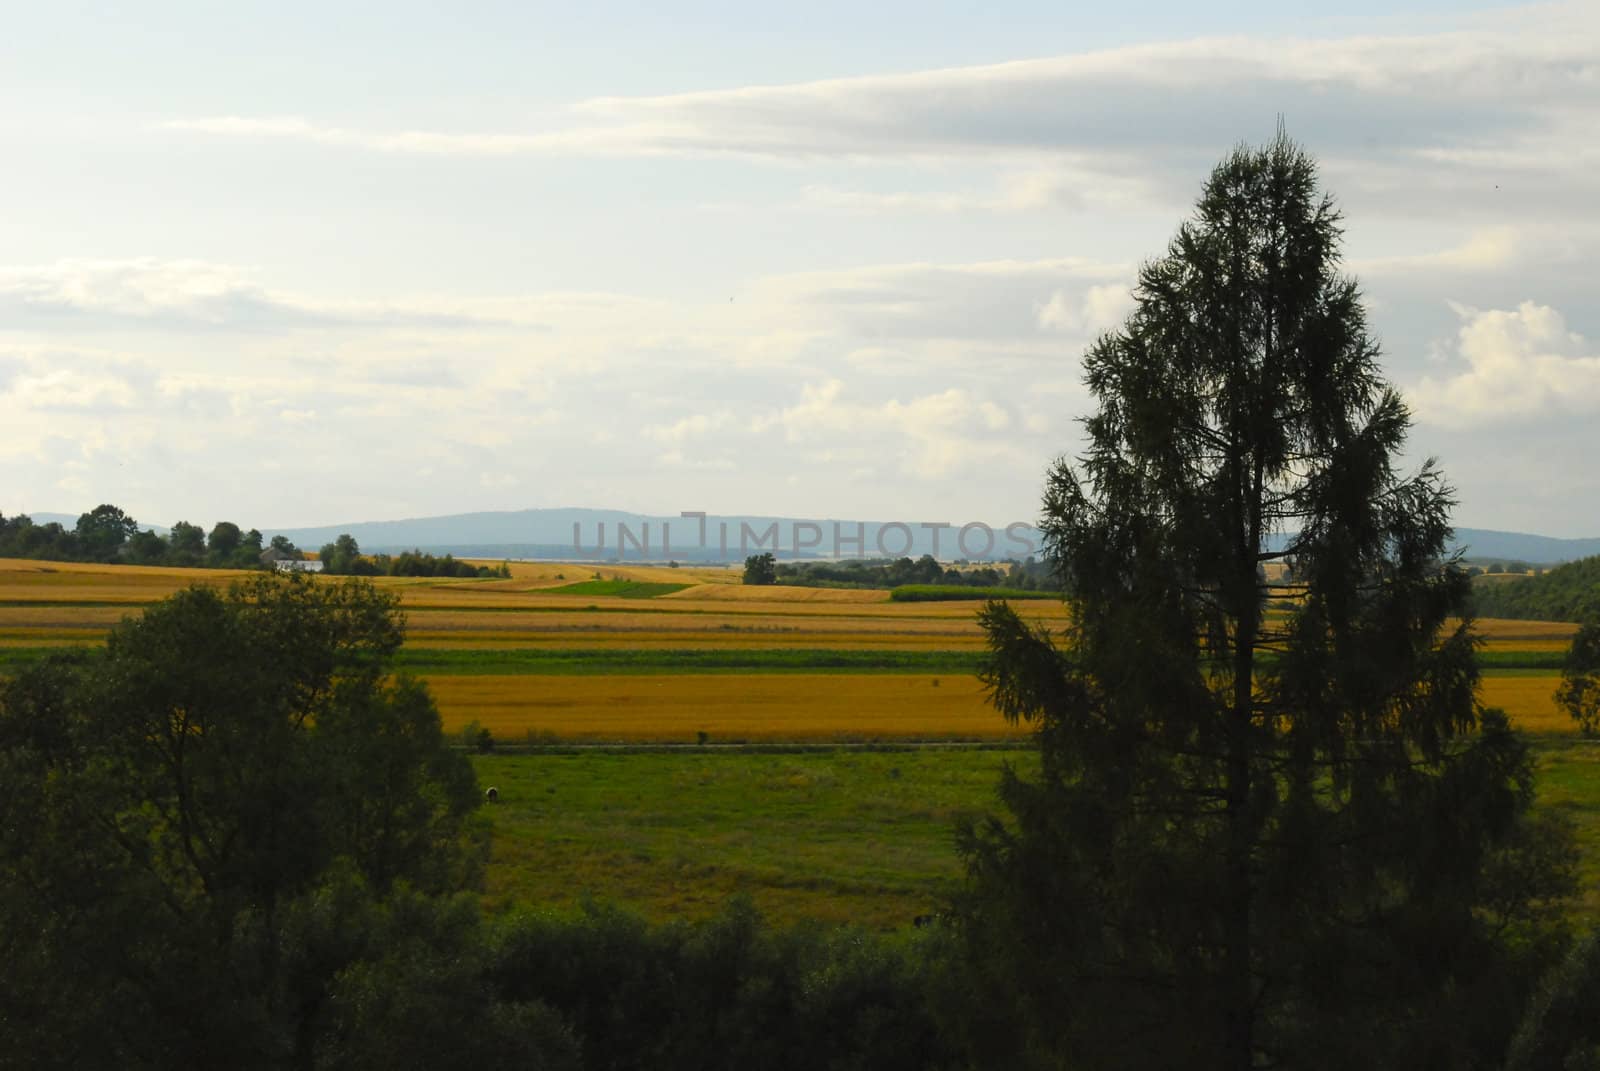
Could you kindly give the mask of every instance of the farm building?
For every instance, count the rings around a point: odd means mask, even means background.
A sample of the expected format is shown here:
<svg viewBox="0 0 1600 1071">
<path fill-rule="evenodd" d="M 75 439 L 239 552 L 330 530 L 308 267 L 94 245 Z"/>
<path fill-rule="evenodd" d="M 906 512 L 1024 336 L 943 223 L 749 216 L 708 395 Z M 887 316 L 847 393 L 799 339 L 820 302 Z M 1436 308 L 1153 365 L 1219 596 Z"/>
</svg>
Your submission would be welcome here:
<svg viewBox="0 0 1600 1071">
<path fill-rule="evenodd" d="M 279 559 L 274 562 L 275 570 L 283 572 L 304 572 L 317 573 L 323 571 L 324 563 L 319 560 L 305 560 Z"/>
</svg>

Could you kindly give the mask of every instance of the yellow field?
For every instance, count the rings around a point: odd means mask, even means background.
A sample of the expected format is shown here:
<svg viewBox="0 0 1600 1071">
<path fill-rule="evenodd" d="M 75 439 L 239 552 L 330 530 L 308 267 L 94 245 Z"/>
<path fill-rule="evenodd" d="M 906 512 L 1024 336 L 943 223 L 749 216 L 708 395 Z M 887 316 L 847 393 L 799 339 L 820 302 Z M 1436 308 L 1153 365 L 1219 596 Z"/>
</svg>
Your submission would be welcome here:
<svg viewBox="0 0 1600 1071">
<path fill-rule="evenodd" d="M 1495 676 L 1483 678 L 1480 696 L 1483 705 L 1504 708 L 1516 727 L 1527 732 L 1546 733 L 1572 733 L 1576 731 L 1570 715 L 1558 707 L 1553 697 L 1560 678 L 1546 675 L 1537 677 Z"/>
<path fill-rule="evenodd" d="M 427 678 L 451 731 L 475 721 L 501 738 L 516 742 L 529 735 L 588 741 L 693 741 L 702 730 L 715 740 L 764 741 L 834 739 L 890 740 L 915 738 L 1016 739 L 1027 731 L 1007 724 L 985 701 L 978 680 L 964 676 L 836 674 L 738 674 L 591 677 L 518 675 L 443 676 Z M 1494 677 L 1483 679 L 1482 703 L 1507 710 L 1518 728 L 1535 733 L 1572 733 L 1570 718 L 1553 701 L 1555 677 Z"/>
<path fill-rule="evenodd" d="M 80 600 L 104 603 L 144 603 L 159 599 L 196 583 L 224 585 L 248 573 L 229 570 L 201 570 L 157 567 L 121 566 L 0 559 L 0 603 Z"/>
<path fill-rule="evenodd" d="M 444 676 L 427 680 L 451 729 L 475 720 L 499 738 L 514 741 L 544 734 L 575 740 L 693 741 L 704 731 L 712 741 L 835 740 L 883 740 L 938 737 L 994 740 L 1025 735 L 1025 731 L 1008 725 L 985 701 L 975 678 L 920 675 L 772 674 L 727 674 L 594 677 L 531 676 Z"/>
<path fill-rule="evenodd" d="M 449 651 L 506 649 L 707 650 L 977 651 L 986 641 L 975 620 L 977 602 L 894 603 L 877 591 L 742 586 L 736 569 L 512 563 L 510 580 L 376 579 L 376 585 L 398 593 L 407 616 L 409 646 Z M 765 674 L 746 672 L 665 676 L 603 675 L 432 676 L 429 681 L 452 728 L 476 720 L 500 736 L 518 739 L 530 731 L 586 739 L 692 740 L 700 731 L 725 740 L 948 737 L 993 739 L 1013 732 L 983 703 L 975 680 L 957 673 L 935 678 L 902 673 Z M 0 560 L 0 649 L 95 643 L 123 617 L 192 583 L 223 585 L 245 574 L 232 572 Z M 1551 675 L 1486 677 L 1482 700 L 1507 709 L 1519 726 L 1538 731 L 1572 731 L 1550 696 L 1558 681 Z M 1565 650 L 1575 625 L 1490 619 L 1475 623 L 1488 652 Z M 682 592 L 651 599 L 550 594 L 549 588 L 593 579 L 688 583 Z M 1067 609 L 1054 600 L 1015 603 L 1022 616 L 1056 630 L 1067 624 Z"/>
</svg>

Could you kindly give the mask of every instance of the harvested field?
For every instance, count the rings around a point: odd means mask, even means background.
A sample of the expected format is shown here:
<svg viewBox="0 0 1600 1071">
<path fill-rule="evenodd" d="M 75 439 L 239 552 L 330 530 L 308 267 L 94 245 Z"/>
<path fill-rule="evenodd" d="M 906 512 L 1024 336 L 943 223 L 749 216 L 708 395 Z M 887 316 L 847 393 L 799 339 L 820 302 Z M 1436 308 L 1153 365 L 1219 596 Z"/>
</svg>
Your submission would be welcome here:
<svg viewBox="0 0 1600 1071">
<path fill-rule="evenodd" d="M 513 562 L 511 579 L 374 578 L 378 587 L 398 593 L 408 620 L 407 660 L 432 682 L 446 720 L 455 727 L 476 719 L 502 737 L 571 733 L 575 739 L 693 740 L 698 732 L 747 739 L 992 738 L 1008 730 L 983 704 L 970 670 L 985 645 L 972 602 L 894 603 L 885 591 L 742 586 L 738 569 Z M 223 585 L 245 574 L 235 572 L 0 560 L 0 664 L 22 664 L 58 646 L 95 643 L 124 616 L 194 583 Z M 1519 724 L 1542 731 L 1571 731 L 1551 699 L 1555 672 L 1574 627 L 1558 623 L 1482 620 L 1485 703 L 1504 706 Z M 1069 613 L 1060 601 L 1040 600 L 1013 604 L 1025 618 L 1059 631 Z M 921 666 L 941 675 L 939 690 L 906 691 Z M 669 670 L 662 661 L 674 651 L 684 657 Z M 551 588 L 587 587 L 583 594 L 555 593 Z M 658 585 L 691 585 L 664 595 Z M 621 598 L 642 591 L 654 597 Z"/>
<path fill-rule="evenodd" d="M 1559 678 L 1549 674 L 1538 676 L 1489 675 L 1483 679 L 1479 698 L 1485 706 L 1499 707 L 1505 710 L 1516 728 L 1533 733 L 1574 733 L 1575 729 L 1569 715 L 1558 707 L 1553 697 Z"/>
<path fill-rule="evenodd" d="M 451 730 L 475 721 L 504 741 L 557 738 L 584 741 L 696 741 L 702 732 L 715 742 L 840 741 L 951 739 L 991 740 L 1020 739 L 1027 732 L 1009 725 L 986 702 L 975 678 L 918 674 L 777 674 L 743 673 L 727 675 L 643 675 L 608 677 L 494 675 L 426 677 Z"/>
</svg>

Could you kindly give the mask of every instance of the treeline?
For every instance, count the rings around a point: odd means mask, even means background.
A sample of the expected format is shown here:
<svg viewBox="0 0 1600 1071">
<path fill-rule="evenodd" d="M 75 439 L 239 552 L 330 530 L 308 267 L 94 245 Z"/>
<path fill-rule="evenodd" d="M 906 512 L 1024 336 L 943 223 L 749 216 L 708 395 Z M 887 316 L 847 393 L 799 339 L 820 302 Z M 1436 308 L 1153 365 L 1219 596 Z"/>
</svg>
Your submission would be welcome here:
<svg viewBox="0 0 1600 1071">
<path fill-rule="evenodd" d="M 1053 585 L 1048 566 L 1031 558 L 1024 562 L 1009 561 L 995 565 L 964 567 L 964 563 L 946 567 L 929 554 L 914 560 L 906 556 L 893 560 L 849 560 L 784 563 L 776 565 L 775 578 L 777 583 L 806 587 L 830 587 L 871 589 L 894 588 L 904 585 L 953 585 L 982 588 L 1007 588 L 1017 590 L 1051 590 Z"/>
<path fill-rule="evenodd" d="M 54 521 L 38 525 L 28 516 L 0 517 L 0 557 L 112 564 L 241 569 L 271 568 L 276 561 L 303 561 L 307 555 L 281 534 L 267 542 L 257 528 L 246 531 L 232 521 L 218 521 L 209 531 L 180 519 L 164 535 L 144 527 L 116 505 L 103 504 L 81 515 L 72 529 Z M 318 557 L 327 572 L 341 575 L 464 578 L 510 577 L 509 565 L 482 567 L 454 559 L 451 555 L 435 556 L 414 549 L 395 556 L 384 554 L 363 556 L 355 539 L 347 534 L 321 548 Z"/>
<path fill-rule="evenodd" d="M 1600 619 L 1600 556 L 1594 556 L 1552 568 L 1541 575 L 1520 579 L 1477 583 L 1472 590 L 1477 615 L 1484 617 L 1562 621 L 1574 622 Z"/>
<path fill-rule="evenodd" d="M 263 566 L 263 558 L 296 559 L 304 557 L 291 541 L 277 535 L 264 547 L 262 533 L 254 528 L 245 531 L 231 521 L 220 521 L 207 533 L 202 527 L 183 521 L 174 523 L 166 536 L 144 527 L 115 505 L 103 504 L 80 516 L 71 530 L 56 522 L 37 524 L 28 516 L 0 517 L 0 557 L 27 558 L 60 561 L 154 565 L 199 568 L 255 568 Z"/>
<path fill-rule="evenodd" d="M 449 554 L 436 556 L 416 550 L 407 551 L 395 556 L 385 554 L 363 555 L 355 538 L 347 533 L 321 548 L 318 554 L 324 572 L 335 575 L 460 578 L 507 578 L 511 576 L 509 564 L 502 562 L 498 567 L 478 566 L 455 559 Z"/>
</svg>

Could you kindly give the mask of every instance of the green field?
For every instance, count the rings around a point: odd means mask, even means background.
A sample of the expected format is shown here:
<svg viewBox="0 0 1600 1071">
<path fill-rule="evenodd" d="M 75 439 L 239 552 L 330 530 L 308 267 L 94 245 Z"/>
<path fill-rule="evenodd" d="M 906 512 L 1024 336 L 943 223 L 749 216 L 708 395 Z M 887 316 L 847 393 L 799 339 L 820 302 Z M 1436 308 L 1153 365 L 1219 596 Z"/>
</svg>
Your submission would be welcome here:
<svg viewBox="0 0 1600 1071">
<path fill-rule="evenodd" d="M 957 816 L 998 811 L 995 788 L 1002 763 L 1030 769 L 1034 754 L 1026 749 L 932 749 L 769 752 L 740 750 L 622 751 L 596 750 L 481 756 L 475 760 L 481 784 L 499 789 L 500 803 L 487 809 L 495 834 L 487 901 L 498 908 L 517 901 L 569 906 L 586 898 L 619 903 L 657 919 L 710 916 L 733 893 L 747 893 L 762 911 L 779 922 L 819 917 L 893 930 L 930 911 L 958 884 L 962 871 L 953 842 Z M 1600 915 L 1600 742 L 1550 736 L 1539 740 L 1538 806 L 1560 810 L 1576 823 L 1581 851 L 1581 909 L 1591 917 Z"/>
<path fill-rule="evenodd" d="M 615 579 L 611 580 L 592 580 L 546 589 L 545 594 L 580 596 L 608 596 L 624 598 L 653 598 L 685 590 L 690 584 L 639 581 L 635 580 Z"/>
<path fill-rule="evenodd" d="M 823 918 L 894 930 L 935 909 L 962 873 L 953 842 L 957 817 L 997 809 L 995 790 L 1002 763 L 1032 764 L 1031 751 L 975 749 L 918 749 L 893 751 L 581 751 L 481 756 L 475 760 L 481 785 L 497 787 L 501 802 L 487 808 L 495 834 L 488 884 L 488 903 L 573 904 L 587 897 L 624 904 L 654 918 L 711 915 L 734 893 L 745 893 L 773 919 Z"/>
<path fill-rule="evenodd" d="M 1584 912 L 1591 918 L 1600 917 L 1600 740 L 1568 736 L 1539 737 L 1535 746 L 1539 761 L 1536 789 L 1537 805 L 1566 814 L 1576 825 L 1580 855 L 1580 896 Z"/>
</svg>

